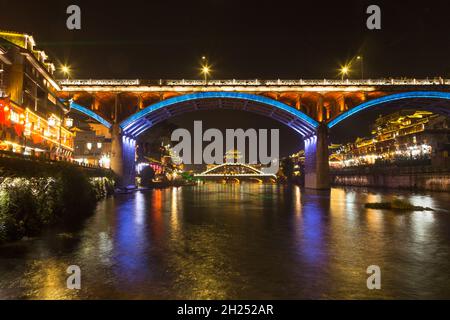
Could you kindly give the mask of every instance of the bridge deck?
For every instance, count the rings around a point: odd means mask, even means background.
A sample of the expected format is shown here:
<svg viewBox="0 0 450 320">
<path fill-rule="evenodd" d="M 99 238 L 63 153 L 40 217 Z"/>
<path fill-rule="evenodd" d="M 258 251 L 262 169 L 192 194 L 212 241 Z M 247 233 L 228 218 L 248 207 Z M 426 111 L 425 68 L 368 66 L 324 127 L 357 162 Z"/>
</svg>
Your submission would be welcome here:
<svg viewBox="0 0 450 320">
<path fill-rule="evenodd" d="M 378 89 L 391 90 L 410 90 L 415 88 L 419 90 L 425 90 L 438 87 L 445 90 L 450 90 L 450 79 L 436 78 L 431 79 L 372 79 L 352 80 L 348 79 L 344 80 L 325 79 L 319 80 L 283 80 L 279 79 L 273 80 L 262 80 L 258 79 L 250 80 L 238 80 L 234 79 L 226 80 L 209 80 L 205 82 L 204 80 L 169 80 L 113 79 L 74 79 L 58 80 L 63 92 L 70 92 L 78 91 L 99 92 L 105 91 L 114 92 L 152 92 L 175 91 L 181 92 L 204 91 L 247 91 L 251 92 L 284 91 L 373 91 Z"/>
</svg>

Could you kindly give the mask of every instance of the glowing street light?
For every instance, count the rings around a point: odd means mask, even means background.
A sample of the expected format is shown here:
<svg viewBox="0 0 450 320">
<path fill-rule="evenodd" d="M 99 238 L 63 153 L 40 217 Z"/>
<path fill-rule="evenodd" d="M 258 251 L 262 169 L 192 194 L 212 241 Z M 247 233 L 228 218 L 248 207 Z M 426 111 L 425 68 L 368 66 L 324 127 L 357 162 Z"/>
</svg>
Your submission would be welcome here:
<svg viewBox="0 0 450 320">
<path fill-rule="evenodd" d="M 204 78 L 205 84 L 207 84 L 207 79 L 211 72 L 211 68 L 208 64 L 207 60 L 205 56 L 202 56 L 202 60 L 201 73 L 202 73 Z"/>
<path fill-rule="evenodd" d="M 346 77 L 349 73 L 350 71 L 350 67 L 349 65 L 345 65 L 341 67 L 340 72 L 341 76 L 341 80 L 345 79 L 344 78 L 345 75 Z"/>
<path fill-rule="evenodd" d="M 207 79 L 208 74 L 209 76 L 210 71 L 210 67 L 206 65 L 202 66 L 202 72 L 205 78 L 205 83 Z"/>
<path fill-rule="evenodd" d="M 70 67 L 66 65 L 63 65 L 61 68 L 61 72 L 69 78 L 70 76 Z"/>
<path fill-rule="evenodd" d="M 359 55 L 355 58 L 360 62 L 361 74 L 361 79 L 365 78 L 364 77 L 363 62 L 363 56 L 361 55 Z"/>
</svg>

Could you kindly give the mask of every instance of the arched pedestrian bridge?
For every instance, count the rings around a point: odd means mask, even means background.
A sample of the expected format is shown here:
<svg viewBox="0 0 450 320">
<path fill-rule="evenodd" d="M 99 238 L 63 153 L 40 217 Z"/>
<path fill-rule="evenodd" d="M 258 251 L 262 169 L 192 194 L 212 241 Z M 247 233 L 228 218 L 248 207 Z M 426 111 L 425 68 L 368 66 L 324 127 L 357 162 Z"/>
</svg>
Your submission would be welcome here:
<svg viewBox="0 0 450 320">
<path fill-rule="evenodd" d="M 248 180 L 249 181 L 265 182 L 264 181 L 272 182 L 276 180 L 276 175 L 274 174 L 265 173 L 258 169 L 252 166 L 243 163 L 235 162 L 227 162 L 208 169 L 201 173 L 193 175 L 195 178 L 203 180 L 224 181 L 228 181 L 239 182 Z"/>
<path fill-rule="evenodd" d="M 136 139 L 144 132 L 156 124 L 171 117 L 198 110 L 231 109 L 253 112 L 270 117 L 290 127 L 305 139 L 305 187 L 320 189 L 329 188 L 328 147 L 328 130 L 342 123 L 351 123 L 352 116 L 370 109 L 395 107 L 431 110 L 438 113 L 450 114 L 450 79 L 435 78 L 437 79 L 418 79 L 398 80 L 392 79 L 360 80 L 214 80 L 206 82 L 198 80 L 68 80 L 60 81 L 62 99 L 70 99 L 72 110 L 82 113 L 98 121 L 111 129 L 113 140 L 111 163 L 112 168 L 122 179 L 124 185 L 132 183 L 134 175 L 134 154 Z"/>
</svg>

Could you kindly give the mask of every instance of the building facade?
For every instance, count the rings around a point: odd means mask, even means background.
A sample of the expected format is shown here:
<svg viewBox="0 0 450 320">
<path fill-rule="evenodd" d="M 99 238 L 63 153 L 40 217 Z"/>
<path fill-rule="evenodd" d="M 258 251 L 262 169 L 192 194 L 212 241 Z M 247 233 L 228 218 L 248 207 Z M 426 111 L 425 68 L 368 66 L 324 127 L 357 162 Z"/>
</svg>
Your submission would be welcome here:
<svg viewBox="0 0 450 320">
<path fill-rule="evenodd" d="M 88 126 L 83 128 L 75 127 L 71 130 L 74 134 L 74 146 L 73 159 L 81 165 L 98 166 L 105 168 L 110 168 L 111 146 L 111 136 L 108 130 L 107 130 L 102 126 L 88 121 Z"/>
<path fill-rule="evenodd" d="M 412 111 L 407 110 L 379 117 L 374 123 L 371 137 L 357 138 L 355 142 L 342 145 L 333 152 L 330 158 L 330 166 L 335 168 L 359 166 L 364 165 L 380 165 L 396 163 L 411 164 L 431 164 L 441 166 L 450 165 L 449 159 L 450 143 L 450 120 L 445 116 L 435 114 L 425 111 Z"/>
<path fill-rule="evenodd" d="M 71 125 L 71 119 L 65 116 L 69 109 L 56 95 L 60 88 L 53 76 L 55 68 L 44 51 L 37 49 L 36 44 L 32 36 L 18 33 L 0 31 L 0 150 L 16 152 L 27 155 L 33 155 L 50 159 L 71 160 L 73 153 L 73 133 L 68 129 Z"/>
</svg>

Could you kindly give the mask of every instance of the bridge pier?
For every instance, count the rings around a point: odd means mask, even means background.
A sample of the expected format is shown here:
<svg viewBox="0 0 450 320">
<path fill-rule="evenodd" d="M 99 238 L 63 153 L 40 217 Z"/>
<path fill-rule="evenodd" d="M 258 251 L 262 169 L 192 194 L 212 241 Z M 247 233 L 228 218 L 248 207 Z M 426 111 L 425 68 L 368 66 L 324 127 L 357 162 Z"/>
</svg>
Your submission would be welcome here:
<svg viewBox="0 0 450 320">
<path fill-rule="evenodd" d="M 328 127 L 322 122 L 316 131 L 316 135 L 309 137 L 305 139 L 305 162 L 304 166 L 305 182 L 305 188 L 312 189 L 330 189 L 329 157 L 328 148 Z"/>
<path fill-rule="evenodd" d="M 113 124 L 111 128 L 111 135 L 112 141 L 110 162 L 112 171 L 118 176 L 118 182 L 117 186 L 120 188 L 135 188 L 135 159 L 136 141 L 132 138 L 123 135 L 121 128 L 118 124 Z"/>
</svg>

